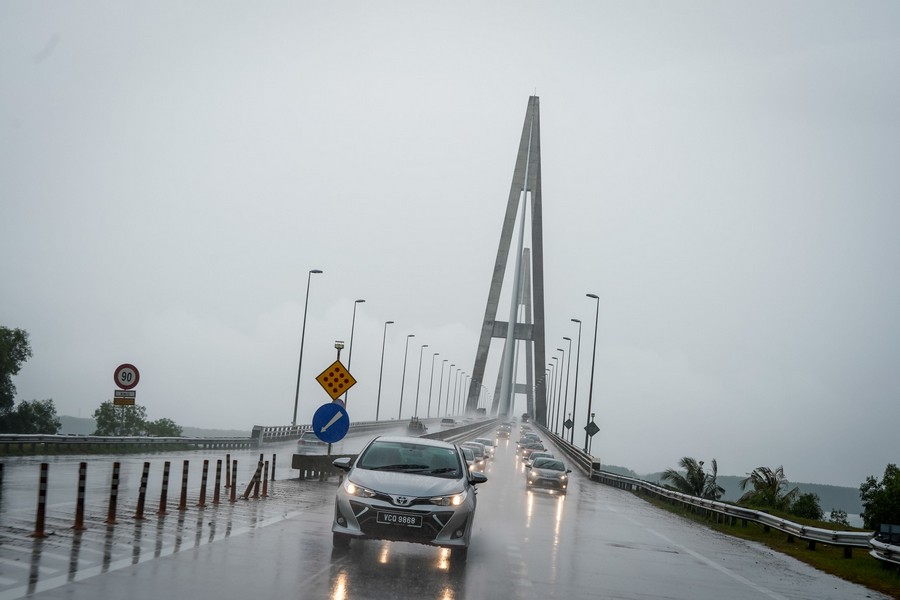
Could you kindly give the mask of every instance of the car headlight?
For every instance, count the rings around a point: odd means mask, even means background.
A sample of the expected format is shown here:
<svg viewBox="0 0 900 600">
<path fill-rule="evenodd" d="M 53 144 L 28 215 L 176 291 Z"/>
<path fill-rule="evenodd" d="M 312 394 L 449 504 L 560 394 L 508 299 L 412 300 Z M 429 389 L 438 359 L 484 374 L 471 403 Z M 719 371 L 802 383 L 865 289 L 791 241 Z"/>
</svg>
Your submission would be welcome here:
<svg viewBox="0 0 900 600">
<path fill-rule="evenodd" d="M 464 492 L 454 495 L 434 497 L 430 499 L 430 503 L 440 506 L 458 506 L 463 503 L 467 496 L 467 491 L 462 491 Z"/>
<path fill-rule="evenodd" d="M 536 478 L 538 477 L 538 473 L 532 469 L 528 473 L 528 477 L 531 478 Z"/>
<path fill-rule="evenodd" d="M 560 477 L 560 479 L 564 481 L 568 479 L 567 475 L 566 474 L 562 474 Z"/>
<path fill-rule="evenodd" d="M 366 498 L 370 498 L 375 496 L 375 491 L 359 486 L 348 480 L 346 480 L 343 485 L 346 492 L 351 495 Z"/>
</svg>

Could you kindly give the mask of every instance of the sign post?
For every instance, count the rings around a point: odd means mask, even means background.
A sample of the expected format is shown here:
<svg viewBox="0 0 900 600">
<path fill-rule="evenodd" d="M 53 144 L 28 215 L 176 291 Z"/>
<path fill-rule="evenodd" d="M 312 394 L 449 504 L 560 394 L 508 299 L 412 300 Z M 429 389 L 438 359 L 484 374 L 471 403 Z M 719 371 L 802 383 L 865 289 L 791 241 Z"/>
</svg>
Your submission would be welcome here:
<svg viewBox="0 0 900 600">
<path fill-rule="evenodd" d="M 114 390 L 113 406 L 122 406 L 121 420 L 124 424 L 125 406 L 135 406 L 136 392 L 132 389 L 137 386 L 140 379 L 140 375 L 138 370 L 133 364 L 125 363 L 118 366 L 114 372 L 114 382 L 121 390 Z"/>
</svg>

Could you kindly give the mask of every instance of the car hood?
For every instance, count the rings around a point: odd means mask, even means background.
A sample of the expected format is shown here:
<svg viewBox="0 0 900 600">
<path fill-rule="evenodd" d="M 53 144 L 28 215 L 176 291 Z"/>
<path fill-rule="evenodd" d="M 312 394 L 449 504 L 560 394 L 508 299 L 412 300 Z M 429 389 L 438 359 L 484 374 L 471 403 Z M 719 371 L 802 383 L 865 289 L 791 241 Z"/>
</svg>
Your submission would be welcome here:
<svg viewBox="0 0 900 600">
<path fill-rule="evenodd" d="M 356 484 L 380 492 L 391 495 L 422 496 L 439 496 L 460 493 L 465 487 L 463 479 L 452 479 L 418 474 L 387 471 L 376 471 L 364 469 L 354 469 L 348 478 Z"/>
<path fill-rule="evenodd" d="M 538 477 L 544 477 L 548 478 L 553 477 L 560 477 L 566 474 L 564 471 L 562 471 L 551 469 L 545 469 L 532 467 L 532 470 L 537 473 Z"/>
</svg>

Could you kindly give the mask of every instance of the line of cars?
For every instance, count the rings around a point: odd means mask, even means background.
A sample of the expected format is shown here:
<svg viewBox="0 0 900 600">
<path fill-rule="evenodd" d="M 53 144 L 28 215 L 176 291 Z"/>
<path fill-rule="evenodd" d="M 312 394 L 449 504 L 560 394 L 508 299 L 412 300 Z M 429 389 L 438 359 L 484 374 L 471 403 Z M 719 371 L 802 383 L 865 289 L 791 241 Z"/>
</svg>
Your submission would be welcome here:
<svg viewBox="0 0 900 600">
<path fill-rule="evenodd" d="M 523 424 L 521 437 L 517 443 L 517 451 L 523 462 L 526 472 L 526 489 L 545 488 L 558 491 L 563 494 L 567 493 L 569 481 L 568 474 L 572 472 L 544 446 L 540 437 L 531 430 L 530 426 Z"/>
</svg>

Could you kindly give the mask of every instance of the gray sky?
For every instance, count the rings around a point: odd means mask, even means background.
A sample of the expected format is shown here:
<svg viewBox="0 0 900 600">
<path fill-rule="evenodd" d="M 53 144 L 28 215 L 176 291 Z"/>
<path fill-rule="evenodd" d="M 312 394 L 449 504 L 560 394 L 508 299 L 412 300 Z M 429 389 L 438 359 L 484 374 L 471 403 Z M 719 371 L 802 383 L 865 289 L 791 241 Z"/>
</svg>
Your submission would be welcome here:
<svg viewBox="0 0 900 600">
<path fill-rule="evenodd" d="M 403 417 L 412 409 L 421 343 L 425 348 L 420 407 L 426 402 L 432 354 L 437 351 L 434 398 L 444 357 L 471 372 L 526 103 L 535 90 L 541 99 L 548 354 L 578 332 L 569 318 L 583 319 L 578 413 L 587 408 L 594 307 L 586 292 L 601 296 L 593 402 L 601 429 L 592 448 L 603 461 L 647 472 L 674 466 L 682 455 L 717 461 L 723 475 L 783 464 L 789 479 L 854 486 L 897 460 L 900 324 L 897 263 L 900 255 L 900 4 L 893 2 L 591 2 L 455 3 L 18 2 L 0 1 L 0 277 L 0 324 L 27 329 L 35 354 L 15 380 L 19 400 L 53 398 L 60 414 L 86 417 L 112 396 L 115 365 L 131 361 L 142 371 L 137 397 L 152 419 L 168 417 L 182 425 L 247 429 L 254 424 L 289 424 L 292 414 L 307 271 L 318 267 L 310 293 L 299 422 L 329 399 L 313 380 L 334 358 L 333 340 L 349 340 L 354 299 L 359 299 L 351 370 L 358 380 L 347 407 L 354 421 L 374 418 L 383 325 L 388 320 L 381 416 L 397 416 L 405 338 L 412 332 Z"/>
</svg>

